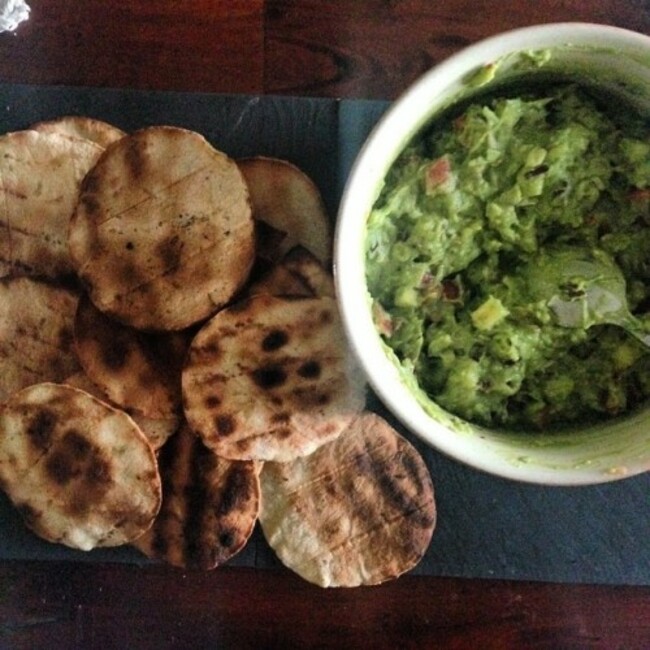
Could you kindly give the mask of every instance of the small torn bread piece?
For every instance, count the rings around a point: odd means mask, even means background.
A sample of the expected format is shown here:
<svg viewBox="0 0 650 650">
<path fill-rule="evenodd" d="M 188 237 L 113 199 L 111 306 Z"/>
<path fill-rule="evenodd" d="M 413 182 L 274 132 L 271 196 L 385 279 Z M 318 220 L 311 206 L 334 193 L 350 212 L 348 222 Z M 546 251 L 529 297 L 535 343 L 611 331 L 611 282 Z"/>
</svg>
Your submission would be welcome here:
<svg viewBox="0 0 650 650">
<path fill-rule="evenodd" d="M 57 133 L 71 137 L 89 140 L 104 148 L 108 147 L 112 143 L 122 138 L 126 133 L 119 128 L 102 120 L 85 116 L 69 115 L 65 115 L 49 120 L 38 121 L 29 128 L 40 132 L 53 133 Z"/>
<path fill-rule="evenodd" d="M 250 286 L 248 293 L 252 295 L 262 293 L 266 293 L 278 296 L 286 295 L 291 296 L 325 296 L 334 297 L 335 293 L 333 277 L 318 259 L 306 249 L 301 246 L 297 246 L 292 249 L 275 265 Z"/>
<path fill-rule="evenodd" d="M 397 577 L 415 566 L 423 556 L 429 544 L 436 523 L 436 511 L 432 481 L 423 459 L 412 445 L 376 414 L 364 413 L 336 440 L 325 445 L 309 456 L 287 463 L 265 463 L 261 473 L 262 503 L 260 521 L 265 538 L 284 564 L 303 578 L 322 587 L 349 587 L 378 584 Z"/>
<path fill-rule="evenodd" d="M 100 146 L 87 140 L 75 139 L 56 133 L 43 133 L 32 130 L 26 130 L 0 135 L 0 157 L 2 164 L 0 171 L 0 276 L 16 274 L 58 279 L 73 274 L 73 269 L 68 249 L 68 224 L 77 201 L 81 181 L 103 150 Z"/>
<path fill-rule="evenodd" d="M 4 401 L 10 394 L 31 384 L 47 381 L 59 381 L 79 370 L 79 364 L 74 350 L 73 339 L 74 319 L 79 297 L 75 290 L 27 277 L 0 278 L 0 402 Z"/>
<path fill-rule="evenodd" d="M 186 420 L 207 446 L 223 457 L 244 460 L 269 460 L 286 461 L 312 452 L 321 445 L 335 438 L 363 408 L 365 401 L 365 385 L 346 343 L 335 301 L 330 298 L 282 298 L 259 294 L 221 311 L 199 330 L 191 345 L 182 375 L 183 404 Z"/>
<path fill-rule="evenodd" d="M 332 254 L 332 228 L 319 190 L 310 178 L 296 166 L 284 160 L 259 156 L 240 159 L 237 163 L 244 176 L 250 192 L 255 219 L 266 223 L 274 229 L 281 232 L 285 235 L 278 247 L 278 253 L 282 255 L 298 244 L 302 245 L 324 263 L 328 263 Z"/>
<path fill-rule="evenodd" d="M 161 504 L 161 483 L 153 450 L 140 430 L 129 416 L 84 392 L 63 384 L 40 383 L 12 394 L 0 414 L 0 485 L 21 513 L 28 527 L 44 539 L 82 550 L 128 543 L 145 532 L 153 521 Z"/>
<path fill-rule="evenodd" d="M 179 415 L 167 418 L 151 418 L 134 412 L 127 409 L 122 409 L 130 415 L 142 431 L 154 450 L 159 450 L 166 441 L 173 435 L 180 425 L 181 419 Z M 103 401 L 116 408 L 122 408 L 112 403 L 106 394 L 93 382 L 89 378 L 82 369 L 80 371 L 65 379 L 63 383 L 82 390 Z"/>
<path fill-rule="evenodd" d="M 254 226 L 247 187 L 237 165 L 227 156 L 214 148 L 198 133 L 174 127 L 161 126 L 146 128 L 127 135 L 107 148 L 82 184 L 78 206 L 71 219 L 69 245 L 75 267 L 93 302 L 100 310 L 135 328 L 149 330 L 180 330 L 206 318 L 229 301 L 248 278 L 254 259 Z"/>
<path fill-rule="evenodd" d="M 81 365 L 88 376 L 113 403 L 129 411 L 133 411 L 150 418 L 165 419 L 177 417 L 181 410 L 181 370 L 190 340 L 189 335 L 181 332 L 168 332 L 154 333 L 140 331 L 114 320 L 97 309 L 85 294 L 79 299 L 74 328 L 75 348 Z"/>
<path fill-rule="evenodd" d="M 260 488 L 257 468 L 253 462 L 231 461 L 221 458 L 209 449 L 186 427 L 182 427 L 165 445 L 159 455 L 159 467 L 162 478 L 163 500 L 160 511 L 151 528 L 134 542 L 134 546 L 151 558 L 164 561 L 174 566 L 192 569 L 210 570 L 230 559 L 244 547 L 254 529 L 260 507 Z"/>
</svg>

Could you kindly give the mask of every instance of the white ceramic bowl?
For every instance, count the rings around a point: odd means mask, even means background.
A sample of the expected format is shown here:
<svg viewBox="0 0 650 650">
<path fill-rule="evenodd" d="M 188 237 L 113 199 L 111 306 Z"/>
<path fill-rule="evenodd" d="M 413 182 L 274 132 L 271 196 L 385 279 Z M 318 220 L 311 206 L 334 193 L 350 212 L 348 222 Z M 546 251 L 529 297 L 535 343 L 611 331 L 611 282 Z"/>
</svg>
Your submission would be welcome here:
<svg viewBox="0 0 650 650">
<path fill-rule="evenodd" d="M 503 477 L 537 484 L 566 485 L 594 484 L 621 479 L 650 470 L 650 407 L 627 418 L 588 429 L 557 434 L 508 434 L 471 425 L 434 406 L 423 407 L 413 391 L 404 384 L 396 367 L 386 354 L 372 321 L 364 268 L 364 244 L 367 217 L 378 195 L 385 174 L 405 145 L 446 106 L 472 91 L 466 82 L 485 66 L 498 61 L 496 80 L 506 80 L 517 75 L 536 75 L 546 71 L 576 74 L 578 78 L 599 84 L 650 111 L 650 37 L 610 26 L 576 23 L 563 23 L 523 28 L 489 38 L 463 50 L 427 72 L 394 103 L 373 130 L 356 159 L 347 182 L 340 207 L 335 238 L 335 275 L 341 313 L 350 343 L 377 395 L 405 426 L 429 444 L 450 457 L 481 470 Z M 543 66 L 527 52 L 550 49 L 553 55 Z"/>
</svg>

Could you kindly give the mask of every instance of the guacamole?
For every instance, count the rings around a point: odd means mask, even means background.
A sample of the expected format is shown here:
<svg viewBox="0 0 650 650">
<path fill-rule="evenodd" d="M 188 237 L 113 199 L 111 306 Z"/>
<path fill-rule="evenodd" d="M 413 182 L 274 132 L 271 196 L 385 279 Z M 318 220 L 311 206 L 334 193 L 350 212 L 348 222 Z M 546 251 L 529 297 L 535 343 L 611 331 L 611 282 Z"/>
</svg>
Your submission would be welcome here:
<svg viewBox="0 0 650 650">
<path fill-rule="evenodd" d="M 624 275 L 630 309 L 641 317 L 650 310 L 650 126 L 647 121 L 618 107 L 615 113 L 604 109 L 588 90 L 569 83 L 527 94 L 505 94 L 469 104 L 460 112 L 446 114 L 411 143 L 392 166 L 367 222 L 366 273 L 376 327 L 405 374 L 412 376 L 429 398 L 450 412 L 477 424 L 513 429 L 551 429 L 618 416 L 640 407 L 650 396 L 650 353 L 641 343 L 616 326 L 565 327 L 556 322 L 547 302 L 530 297 L 519 271 L 552 246 L 591 248 L 612 256 Z"/>
</svg>

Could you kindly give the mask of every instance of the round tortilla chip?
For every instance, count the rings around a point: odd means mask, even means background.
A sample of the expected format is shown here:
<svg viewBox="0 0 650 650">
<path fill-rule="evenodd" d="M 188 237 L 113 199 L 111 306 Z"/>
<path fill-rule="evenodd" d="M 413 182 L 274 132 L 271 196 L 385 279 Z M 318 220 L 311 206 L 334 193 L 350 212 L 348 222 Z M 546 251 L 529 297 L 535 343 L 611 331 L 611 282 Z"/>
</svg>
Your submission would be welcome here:
<svg viewBox="0 0 650 650">
<path fill-rule="evenodd" d="M 28 527 L 44 539 L 84 550 L 102 546 L 113 546 L 130 542 L 148 529 L 159 509 L 161 501 L 161 485 L 154 452 L 138 427 L 128 415 L 80 390 L 61 384 L 44 383 L 31 386 L 12 395 L 0 414 L 0 485 L 21 513 Z"/>
<path fill-rule="evenodd" d="M 285 234 L 277 249 L 277 254 L 282 256 L 297 245 L 301 245 L 307 249 L 323 263 L 328 263 L 332 255 L 332 228 L 320 192 L 312 180 L 296 166 L 282 159 L 259 156 L 240 159 L 237 163 L 244 176 L 249 189 L 255 219 L 266 223 L 274 229 Z"/>
<path fill-rule="evenodd" d="M 57 133 L 71 137 L 80 138 L 92 141 L 103 148 L 107 147 L 114 142 L 122 138 L 126 133 L 114 125 L 98 119 L 85 116 L 66 115 L 50 120 L 46 120 L 35 123 L 30 128 L 40 132 Z"/>
<path fill-rule="evenodd" d="M 107 148 L 82 184 L 79 202 L 70 223 L 69 246 L 75 267 L 93 302 L 100 310 L 138 329 L 161 330 L 179 330 L 206 318 L 229 301 L 247 279 L 254 260 L 254 226 L 247 187 L 235 162 L 215 149 L 198 133 L 174 127 L 148 127 L 126 136 Z"/>
<path fill-rule="evenodd" d="M 198 333 L 191 344 L 182 378 L 183 399 L 185 415 L 192 429 L 201 436 L 205 444 L 223 457 L 244 460 L 269 460 L 286 461 L 312 452 L 321 445 L 335 438 L 362 409 L 365 402 L 365 384 L 346 344 L 335 301 L 330 298 L 281 298 L 260 294 L 218 313 Z"/>
<path fill-rule="evenodd" d="M 122 409 L 130 415 L 144 434 L 154 450 L 159 450 L 168 439 L 173 435 L 180 425 L 181 420 L 180 416 L 176 416 L 167 418 L 152 418 L 130 411 L 127 409 Z M 83 370 L 82 370 L 65 379 L 63 383 L 82 390 L 115 408 L 121 408 L 110 401 L 107 395 L 94 383 L 90 380 Z"/>
<path fill-rule="evenodd" d="M 260 505 L 260 492 L 258 470 L 255 463 L 222 459 L 209 449 L 186 427 L 182 427 L 164 446 L 159 455 L 159 466 L 163 484 L 163 502 L 159 513 L 151 528 L 132 544 L 151 558 L 158 559 L 179 567 L 208 570 L 224 563 L 243 548 L 253 532 Z"/>
<path fill-rule="evenodd" d="M 32 130 L 24 130 L 0 136 L 0 157 L 2 164 L 0 171 L 0 276 L 15 274 L 46 277 L 56 279 L 72 275 L 73 267 L 68 248 L 68 225 L 77 201 L 81 181 L 104 149 L 90 141 L 72 138 L 56 133 L 43 133 Z"/>
<path fill-rule="evenodd" d="M 78 302 L 78 293 L 74 290 L 27 277 L 0 278 L 0 402 L 4 401 L 10 394 L 32 384 L 47 381 L 60 381 L 80 369 L 73 343 L 74 317 Z"/>
<path fill-rule="evenodd" d="M 158 333 L 144 332 L 115 321 L 97 309 L 84 294 L 79 301 L 74 327 L 75 347 L 80 362 L 90 380 L 97 385 L 112 403 L 130 412 L 135 412 L 150 418 L 167 419 L 178 417 L 181 411 L 181 371 L 190 340 L 189 335 L 179 332 L 166 332 Z"/>
<path fill-rule="evenodd" d="M 432 481 L 425 463 L 415 448 L 378 415 L 365 412 L 337 439 L 308 456 L 289 463 L 265 463 L 261 473 L 262 503 L 260 522 L 265 538 L 285 565 L 305 579 L 322 587 L 348 587 L 377 584 L 395 578 L 414 567 L 426 552 L 436 523 L 436 511 Z"/>
</svg>

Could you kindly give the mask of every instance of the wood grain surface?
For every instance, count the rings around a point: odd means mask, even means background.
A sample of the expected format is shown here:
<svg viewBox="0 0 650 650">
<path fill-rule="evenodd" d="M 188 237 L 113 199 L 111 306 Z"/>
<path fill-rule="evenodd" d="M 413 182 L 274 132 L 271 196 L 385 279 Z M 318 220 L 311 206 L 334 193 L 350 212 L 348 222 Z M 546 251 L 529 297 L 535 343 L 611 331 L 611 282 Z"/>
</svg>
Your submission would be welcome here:
<svg viewBox="0 0 650 650">
<path fill-rule="evenodd" d="M 563 21 L 586 21 L 603 23 L 650 33 L 650 3 L 646 0 L 508 0 L 497 3 L 487 0 L 195 0 L 186 3 L 175 0 L 83 0 L 30 0 L 31 16 L 15 33 L 0 34 L 0 80 L 16 82 L 223 92 L 388 98 L 396 96 L 423 71 L 468 44 L 501 31 L 530 24 Z"/>
<path fill-rule="evenodd" d="M 380 587 L 348 590 L 320 590 L 286 571 L 226 567 L 198 575 L 161 566 L 140 567 L 86 562 L 34 562 L 0 561 L 0 648 L 396 648 L 610 648 L 650 649 L 650 587 L 549 584 L 406 576 Z M 14 32 L 0 34 L 0 81 L 16 83 L 335 97 L 393 98 L 426 69 L 470 43 L 504 30 L 536 23 L 577 20 L 604 23 L 650 34 L 650 1 L 644 0 L 427 0 L 253 0 L 28 0 L 32 16 Z"/>
<path fill-rule="evenodd" d="M 567 586 L 518 582 L 409 577 L 378 587 L 325 590 L 312 586 L 287 572 L 241 568 L 221 568 L 209 573 L 176 572 L 157 566 L 144 567 L 59 563 L 0 564 L 0 648 L 73 648 L 101 650 L 135 648 L 231 648 L 235 649 L 352 648 L 474 648 L 483 650 L 509 648 L 590 648 L 640 650 L 650 648 L 650 589 L 625 587 Z"/>
<path fill-rule="evenodd" d="M 567 21 L 581 21 L 605 23 L 644 32 L 650 31 L 650 2 L 639 0 L 527 0 L 494 3 L 490 0 L 449 0 L 441 2 L 416 0 L 366 0 L 351 2 L 347 0 L 287 0 L 267 3 L 265 85 L 266 91 L 295 94 L 304 93 L 334 96 L 393 98 L 428 68 L 467 45 L 499 32 L 532 24 Z"/>
</svg>

